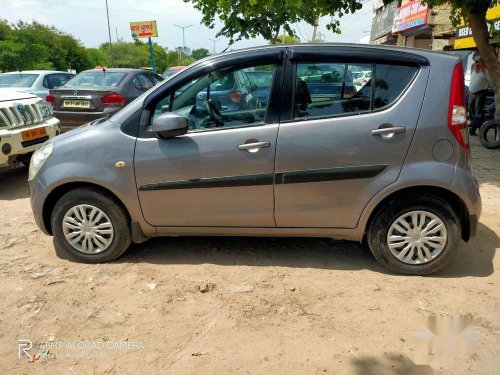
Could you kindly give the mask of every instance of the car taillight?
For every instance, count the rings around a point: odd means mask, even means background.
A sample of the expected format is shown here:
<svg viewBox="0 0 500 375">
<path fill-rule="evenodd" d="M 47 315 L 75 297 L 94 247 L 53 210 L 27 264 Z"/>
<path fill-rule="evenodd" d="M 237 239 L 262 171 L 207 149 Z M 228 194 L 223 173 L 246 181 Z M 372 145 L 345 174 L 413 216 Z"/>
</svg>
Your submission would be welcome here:
<svg viewBox="0 0 500 375">
<path fill-rule="evenodd" d="M 243 94 L 241 92 L 237 91 L 236 91 L 228 94 L 228 96 L 231 101 L 232 102 L 237 104 L 240 103 L 242 98 L 243 98 Z"/>
<path fill-rule="evenodd" d="M 49 94 L 49 95 L 46 96 L 46 102 L 53 107 L 55 107 L 55 98 L 54 96 Z"/>
<path fill-rule="evenodd" d="M 119 107 L 124 106 L 126 99 L 125 97 L 119 94 L 115 93 L 108 93 L 108 94 L 102 97 L 102 103 L 104 107 Z"/>
<path fill-rule="evenodd" d="M 462 148 L 466 151 L 470 151 L 469 140 L 467 130 L 467 118 L 465 97 L 464 74 L 462 63 L 458 63 L 455 67 L 452 74 L 450 94 L 450 100 L 448 118 L 448 127 L 455 138 Z"/>
</svg>

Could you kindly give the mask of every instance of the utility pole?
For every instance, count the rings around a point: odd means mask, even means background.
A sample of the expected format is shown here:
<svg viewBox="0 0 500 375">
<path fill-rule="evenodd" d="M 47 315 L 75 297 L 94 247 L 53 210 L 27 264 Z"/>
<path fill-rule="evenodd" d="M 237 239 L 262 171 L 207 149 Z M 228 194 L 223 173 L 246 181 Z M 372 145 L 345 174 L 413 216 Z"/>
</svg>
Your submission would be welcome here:
<svg viewBox="0 0 500 375">
<path fill-rule="evenodd" d="M 175 26 L 182 29 L 183 41 L 183 49 L 185 50 L 186 47 L 185 42 L 185 29 L 186 29 L 193 26 L 193 25 L 184 26 L 174 25 Z"/>
<path fill-rule="evenodd" d="M 111 65 L 113 65 L 113 59 L 112 46 L 111 33 L 110 24 L 109 11 L 108 4 L 108 0 L 105 0 L 106 6 L 107 19 L 108 27 L 109 43 L 110 57 L 111 61 Z"/>
<path fill-rule="evenodd" d="M 208 39 L 213 42 L 213 54 L 216 54 L 216 42 L 220 40 L 218 39 L 210 39 L 212 38 Z"/>
</svg>

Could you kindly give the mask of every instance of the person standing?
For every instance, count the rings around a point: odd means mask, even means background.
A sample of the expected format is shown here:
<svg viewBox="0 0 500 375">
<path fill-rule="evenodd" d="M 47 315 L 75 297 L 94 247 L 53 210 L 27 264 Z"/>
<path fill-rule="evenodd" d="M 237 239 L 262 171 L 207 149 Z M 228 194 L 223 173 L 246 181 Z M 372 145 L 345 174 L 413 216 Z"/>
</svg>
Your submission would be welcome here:
<svg viewBox="0 0 500 375">
<path fill-rule="evenodd" d="M 473 56 L 474 63 L 472 64 L 469 89 L 470 94 L 469 97 L 469 111 L 471 119 L 470 135 L 476 136 L 476 130 L 482 125 L 482 111 L 484 106 L 487 93 L 490 86 L 489 76 L 480 57 L 478 52 L 476 51 Z"/>
</svg>

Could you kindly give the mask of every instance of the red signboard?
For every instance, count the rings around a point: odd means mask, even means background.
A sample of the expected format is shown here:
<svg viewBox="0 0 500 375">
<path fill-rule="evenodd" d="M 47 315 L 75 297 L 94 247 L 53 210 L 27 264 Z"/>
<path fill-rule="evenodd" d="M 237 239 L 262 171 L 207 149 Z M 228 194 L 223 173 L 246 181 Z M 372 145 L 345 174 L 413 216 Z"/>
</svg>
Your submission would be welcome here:
<svg viewBox="0 0 500 375">
<path fill-rule="evenodd" d="M 420 0 L 414 0 L 396 9 L 394 16 L 394 19 L 392 31 L 393 33 L 397 33 L 408 29 L 427 24 L 427 18 L 429 9 L 427 4 L 422 4 Z"/>
</svg>

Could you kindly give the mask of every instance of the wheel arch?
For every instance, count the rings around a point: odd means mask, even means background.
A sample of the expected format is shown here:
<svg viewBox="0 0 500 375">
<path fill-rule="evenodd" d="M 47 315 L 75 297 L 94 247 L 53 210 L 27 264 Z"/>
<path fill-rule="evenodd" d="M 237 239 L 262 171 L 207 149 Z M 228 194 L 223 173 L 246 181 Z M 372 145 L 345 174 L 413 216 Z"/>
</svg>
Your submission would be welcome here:
<svg viewBox="0 0 500 375">
<path fill-rule="evenodd" d="M 407 187 L 393 192 L 379 202 L 372 211 L 365 227 L 365 235 L 368 233 L 375 219 L 384 207 L 399 199 L 406 197 L 433 196 L 443 200 L 450 205 L 451 209 L 456 213 L 460 221 L 462 239 L 467 242 L 470 238 L 470 226 L 469 213 L 465 202 L 455 193 L 445 188 L 435 186 L 422 185 Z"/>
<path fill-rule="evenodd" d="M 52 190 L 45 200 L 42 210 L 43 224 L 51 236 L 53 233 L 51 225 L 51 219 L 54 208 L 56 204 L 62 196 L 69 192 L 78 188 L 88 188 L 96 190 L 108 196 L 124 209 L 127 215 L 129 223 L 131 220 L 131 216 L 129 211 L 126 206 L 119 197 L 110 190 L 100 185 L 88 182 L 69 182 L 56 187 Z"/>
</svg>

